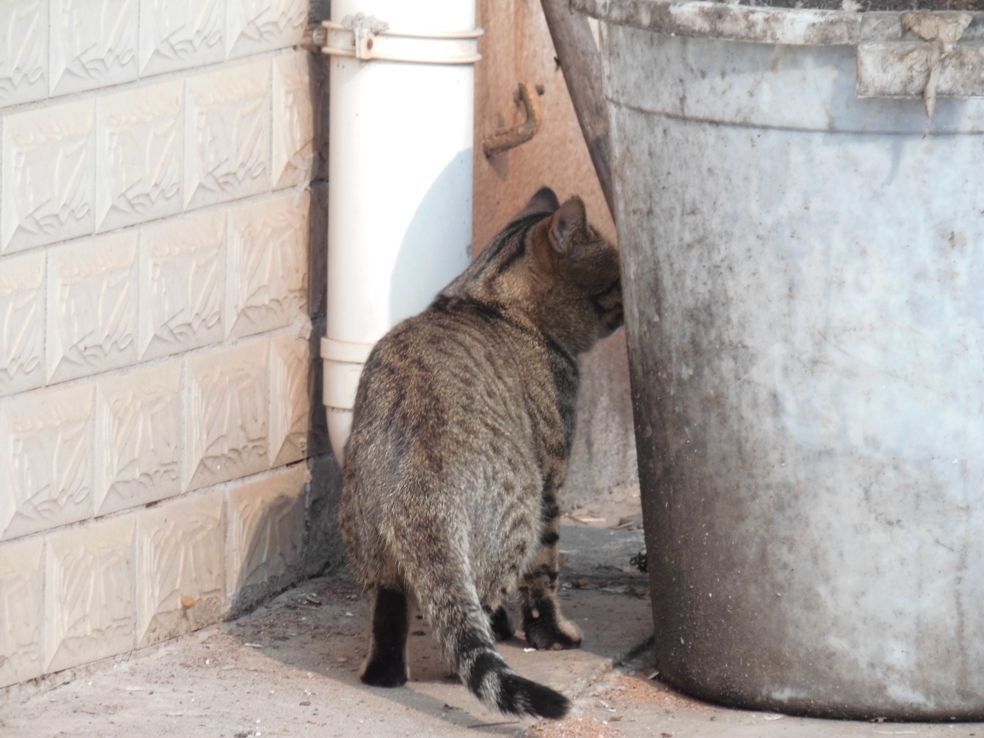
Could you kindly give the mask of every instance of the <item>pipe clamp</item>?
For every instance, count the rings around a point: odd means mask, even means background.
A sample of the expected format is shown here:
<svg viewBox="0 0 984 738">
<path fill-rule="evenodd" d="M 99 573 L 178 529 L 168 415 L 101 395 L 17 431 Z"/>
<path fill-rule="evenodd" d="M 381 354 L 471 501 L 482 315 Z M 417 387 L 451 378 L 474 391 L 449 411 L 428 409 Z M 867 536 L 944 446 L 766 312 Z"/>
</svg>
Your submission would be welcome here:
<svg viewBox="0 0 984 738">
<path fill-rule="evenodd" d="M 321 356 L 325 359 L 338 362 L 364 364 L 376 342 L 369 343 L 342 341 L 323 336 L 321 340 Z"/>
<path fill-rule="evenodd" d="M 385 61 L 449 65 L 472 64 L 482 58 L 478 51 L 478 39 L 483 33 L 482 29 L 474 29 L 465 31 L 436 33 L 406 32 L 390 29 L 388 24 L 373 17 L 360 14 L 356 16 L 346 16 L 341 23 L 324 20 L 314 32 L 314 43 L 325 55 L 355 58 L 364 61 L 380 60 Z"/>
</svg>

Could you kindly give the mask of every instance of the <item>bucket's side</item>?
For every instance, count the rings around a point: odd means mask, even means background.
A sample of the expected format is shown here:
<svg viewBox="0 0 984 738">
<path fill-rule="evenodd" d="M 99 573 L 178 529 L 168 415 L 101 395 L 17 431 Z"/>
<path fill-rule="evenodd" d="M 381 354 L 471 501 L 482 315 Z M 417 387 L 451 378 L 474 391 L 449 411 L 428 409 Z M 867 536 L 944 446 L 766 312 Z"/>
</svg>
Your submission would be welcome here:
<svg viewBox="0 0 984 738">
<path fill-rule="evenodd" d="M 938 102 L 937 120 L 949 134 L 921 136 L 926 123 L 922 100 L 858 100 L 855 94 L 855 49 L 846 46 L 793 47 L 667 36 L 623 26 L 609 26 L 605 43 L 615 165 L 617 206 L 659 669 L 668 680 L 703 697 L 742 705 L 825 715 L 945 718 L 984 718 L 984 536 L 984 321 L 984 170 L 981 166 L 983 106 L 979 100 Z"/>
</svg>

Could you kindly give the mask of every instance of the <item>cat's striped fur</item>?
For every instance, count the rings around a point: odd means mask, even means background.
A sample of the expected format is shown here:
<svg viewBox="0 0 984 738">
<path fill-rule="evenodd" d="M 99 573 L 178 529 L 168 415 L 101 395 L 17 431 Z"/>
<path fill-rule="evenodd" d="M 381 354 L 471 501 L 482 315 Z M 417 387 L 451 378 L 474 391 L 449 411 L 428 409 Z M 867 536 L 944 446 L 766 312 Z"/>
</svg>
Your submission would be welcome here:
<svg viewBox="0 0 984 738">
<path fill-rule="evenodd" d="M 560 718 L 570 707 L 564 695 L 512 673 L 495 648 L 494 637 L 510 637 L 513 629 L 501 604 L 512 589 L 519 587 L 526 638 L 535 648 L 568 648 L 580 644 L 579 631 L 561 615 L 557 603 L 558 491 L 563 482 L 573 434 L 578 374 L 576 356 L 622 324 L 618 253 L 588 225 L 581 200 L 575 197 L 560 206 L 553 192 L 544 187 L 463 274 L 446 287 L 423 313 L 399 324 L 378 343 L 367 360 L 358 388 L 351 435 L 346 447 L 343 490 L 339 517 L 352 569 L 373 597 L 370 649 L 360 677 L 366 684 L 397 687 L 408 679 L 405 650 L 411 604 L 418 603 L 458 676 L 483 702 L 504 712 Z"/>
</svg>

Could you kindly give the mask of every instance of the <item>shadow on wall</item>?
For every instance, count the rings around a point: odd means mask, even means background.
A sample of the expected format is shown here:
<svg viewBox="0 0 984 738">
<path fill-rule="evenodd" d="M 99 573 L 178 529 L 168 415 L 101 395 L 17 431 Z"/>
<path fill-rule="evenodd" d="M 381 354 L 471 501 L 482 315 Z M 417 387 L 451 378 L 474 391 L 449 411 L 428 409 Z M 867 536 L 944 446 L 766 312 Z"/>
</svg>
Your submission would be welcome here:
<svg viewBox="0 0 984 738">
<path fill-rule="evenodd" d="M 250 485 L 247 489 L 251 497 L 240 502 L 229 520 L 228 557 L 236 564 L 228 569 L 228 575 L 236 578 L 230 597 L 230 617 L 236 617 L 254 608 L 266 600 L 305 579 L 331 571 L 341 566 L 341 543 L 335 520 L 341 481 L 339 469 L 331 455 L 300 462 L 296 465 L 298 476 L 311 476 L 306 494 L 297 495 L 293 489 L 281 487 L 275 483 Z"/>
<path fill-rule="evenodd" d="M 309 368 L 307 385 L 296 390 L 304 394 L 308 415 L 305 429 L 299 431 L 297 444 L 308 458 L 286 467 L 287 471 L 250 485 L 236 505 L 230 506 L 229 534 L 227 555 L 233 563 L 227 570 L 227 576 L 236 578 L 230 591 L 230 615 L 235 617 L 304 579 L 336 570 L 343 563 L 343 548 L 336 521 L 336 515 L 341 488 L 341 472 L 328 443 L 323 395 L 323 367 L 319 352 L 320 340 L 325 331 L 326 233 L 327 183 L 316 180 L 311 185 L 308 286 L 312 329 L 307 339 Z M 298 487 L 306 490 L 299 496 Z"/>
<path fill-rule="evenodd" d="M 408 225 L 391 275 L 390 308 L 390 321 L 394 324 L 423 310 L 439 292 L 456 277 L 471 260 L 471 225 L 472 203 L 470 197 L 458 213 L 449 213 L 445 205 L 450 193 L 470 192 L 472 184 L 472 166 L 473 152 L 470 148 L 459 151 L 434 180 Z"/>
</svg>

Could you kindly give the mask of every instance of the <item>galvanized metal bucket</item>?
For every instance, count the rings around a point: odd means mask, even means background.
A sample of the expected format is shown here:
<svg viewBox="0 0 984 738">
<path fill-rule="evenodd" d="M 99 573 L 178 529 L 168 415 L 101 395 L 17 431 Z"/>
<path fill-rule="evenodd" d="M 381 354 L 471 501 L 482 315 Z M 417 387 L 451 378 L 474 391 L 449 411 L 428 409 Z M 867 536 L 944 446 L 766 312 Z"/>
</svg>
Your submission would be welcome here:
<svg viewBox="0 0 984 738">
<path fill-rule="evenodd" d="M 820 3 L 837 9 L 658 0 L 574 0 L 575 7 L 601 19 L 615 163 L 615 185 L 659 670 L 668 681 L 702 697 L 744 706 L 832 716 L 946 719 L 984 718 L 984 99 L 984 16 L 973 2 L 953 2 L 960 12 L 911 11 L 912 2 Z"/>
</svg>

